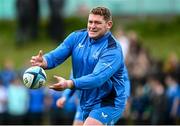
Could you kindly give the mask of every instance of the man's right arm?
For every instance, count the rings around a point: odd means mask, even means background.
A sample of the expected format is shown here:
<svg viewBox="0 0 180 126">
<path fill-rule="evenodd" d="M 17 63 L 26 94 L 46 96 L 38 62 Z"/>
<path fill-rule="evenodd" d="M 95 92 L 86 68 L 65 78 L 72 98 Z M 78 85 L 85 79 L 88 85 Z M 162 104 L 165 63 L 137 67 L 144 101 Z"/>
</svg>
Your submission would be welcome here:
<svg viewBox="0 0 180 126">
<path fill-rule="evenodd" d="M 48 53 L 44 55 L 44 58 L 47 62 L 47 69 L 49 69 L 53 68 L 62 63 L 71 55 L 74 44 L 76 40 L 75 41 L 76 37 L 76 35 L 74 32 L 70 34 L 57 48 Z"/>
</svg>

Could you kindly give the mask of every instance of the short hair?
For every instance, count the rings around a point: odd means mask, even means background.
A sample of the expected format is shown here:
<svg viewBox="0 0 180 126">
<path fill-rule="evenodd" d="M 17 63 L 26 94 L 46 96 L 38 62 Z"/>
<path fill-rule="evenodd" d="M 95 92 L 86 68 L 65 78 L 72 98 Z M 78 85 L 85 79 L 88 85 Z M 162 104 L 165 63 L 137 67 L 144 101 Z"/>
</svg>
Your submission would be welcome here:
<svg viewBox="0 0 180 126">
<path fill-rule="evenodd" d="M 109 21 L 112 20 L 112 16 L 111 13 L 109 9 L 104 7 L 95 7 L 97 8 L 93 8 L 90 12 L 90 14 L 93 14 L 103 16 L 105 21 Z"/>
</svg>

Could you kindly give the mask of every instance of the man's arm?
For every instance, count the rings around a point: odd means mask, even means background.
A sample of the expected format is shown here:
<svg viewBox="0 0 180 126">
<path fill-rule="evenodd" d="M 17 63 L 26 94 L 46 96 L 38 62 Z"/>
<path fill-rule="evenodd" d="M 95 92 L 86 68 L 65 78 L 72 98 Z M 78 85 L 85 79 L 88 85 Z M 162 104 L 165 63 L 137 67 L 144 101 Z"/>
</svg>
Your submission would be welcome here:
<svg viewBox="0 0 180 126">
<path fill-rule="evenodd" d="M 123 57 L 121 53 L 120 54 L 118 50 L 112 51 L 114 50 L 110 50 L 109 52 L 104 53 L 101 57 L 99 61 L 95 67 L 94 71 L 92 73 L 82 77 L 69 80 L 67 80 L 61 77 L 55 77 L 58 81 L 59 82 L 48 87 L 52 89 L 61 91 L 67 89 L 67 88 L 71 89 L 75 88 L 76 89 L 89 89 L 101 86 L 104 82 L 108 80 L 120 67 L 123 67 L 122 70 L 123 73 L 124 68 Z"/>
<path fill-rule="evenodd" d="M 72 79 L 74 84 L 74 87 L 78 89 L 88 89 L 95 88 L 100 86 L 109 79 L 110 79 L 113 74 L 119 69 L 122 68 L 122 73 L 124 69 L 124 67 L 123 56 L 120 50 L 116 50 L 110 49 L 104 53 L 100 58 L 94 69 L 92 73 L 85 76 L 83 76 L 79 78 Z"/>
<path fill-rule="evenodd" d="M 57 66 L 62 63 L 71 55 L 73 47 L 76 41 L 75 38 L 76 40 L 76 36 L 75 32 L 74 32 L 70 34 L 57 48 L 48 53 L 44 55 L 44 58 L 47 62 L 47 69 L 51 69 Z"/>
</svg>

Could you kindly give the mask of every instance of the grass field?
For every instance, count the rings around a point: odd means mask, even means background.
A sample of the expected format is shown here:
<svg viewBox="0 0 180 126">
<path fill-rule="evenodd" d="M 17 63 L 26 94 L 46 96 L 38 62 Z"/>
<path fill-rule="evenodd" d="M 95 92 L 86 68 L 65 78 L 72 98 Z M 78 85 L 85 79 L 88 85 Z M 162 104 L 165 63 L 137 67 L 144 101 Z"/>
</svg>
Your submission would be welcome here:
<svg viewBox="0 0 180 126">
<path fill-rule="evenodd" d="M 179 19 L 177 20 L 166 23 L 158 22 L 158 23 L 154 21 L 152 22 L 134 22 L 130 24 L 126 24 L 126 28 L 128 29 L 132 29 L 134 30 L 139 34 L 144 46 L 148 48 L 150 52 L 153 57 L 163 59 L 163 60 L 167 58 L 168 54 L 171 52 L 176 52 L 179 58 L 180 58 L 180 23 Z M 2 67 L 3 60 L 6 58 L 10 58 L 14 61 L 15 65 L 15 68 L 18 69 L 22 68 L 30 59 L 32 55 L 36 55 L 39 51 L 41 49 L 45 52 L 49 51 L 57 46 L 58 45 L 48 38 L 45 32 L 44 26 L 42 25 L 40 32 L 40 36 L 37 40 L 33 41 L 29 41 L 26 45 L 18 49 L 15 45 L 16 25 L 17 24 L 13 21 L 0 21 L 0 64 Z M 67 61 L 57 68 L 52 70 L 49 70 L 47 73 L 48 77 L 52 77 L 52 75 L 56 74 L 68 78 L 69 76 L 70 71 L 71 67 L 71 62 L 69 58 Z M 68 21 L 65 23 L 69 24 L 68 33 L 75 29 L 80 28 L 85 25 L 80 25 L 83 23 L 78 23 L 78 19 L 77 22 L 73 22 L 77 26 L 72 28 L 70 27 L 73 23 L 72 22 Z"/>
</svg>

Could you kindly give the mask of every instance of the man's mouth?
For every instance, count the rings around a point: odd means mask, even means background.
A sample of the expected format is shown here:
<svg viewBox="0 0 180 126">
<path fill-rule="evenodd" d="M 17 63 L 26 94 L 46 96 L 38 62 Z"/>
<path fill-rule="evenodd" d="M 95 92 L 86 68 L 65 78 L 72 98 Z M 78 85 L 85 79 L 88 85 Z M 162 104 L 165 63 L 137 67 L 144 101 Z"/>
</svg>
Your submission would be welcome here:
<svg viewBox="0 0 180 126">
<path fill-rule="evenodd" d="M 91 30 L 88 32 L 92 33 L 96 33 L 98 31 L 96 30 Z"/>
</svg>

